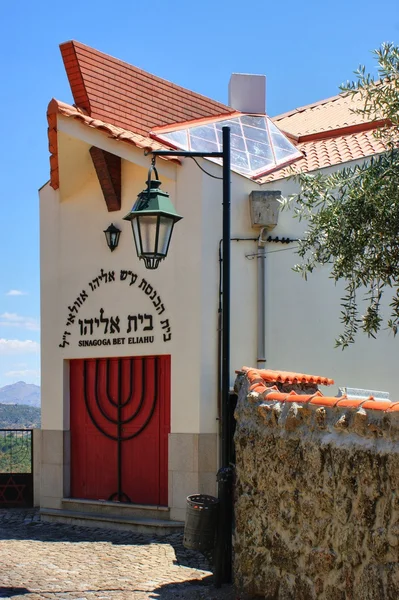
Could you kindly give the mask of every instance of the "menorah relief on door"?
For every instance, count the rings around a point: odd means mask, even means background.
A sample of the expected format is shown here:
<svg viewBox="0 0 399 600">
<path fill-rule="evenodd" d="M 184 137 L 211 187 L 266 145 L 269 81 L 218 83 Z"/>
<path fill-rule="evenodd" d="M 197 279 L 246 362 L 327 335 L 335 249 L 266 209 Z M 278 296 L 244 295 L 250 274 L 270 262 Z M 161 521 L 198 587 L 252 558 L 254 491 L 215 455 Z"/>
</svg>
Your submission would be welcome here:
<svg viewBox="0 0 399 600">
<path fill-rule="evenodd" d="M 170 431 L 170 356 L 148 357 L 70 360 L 71 469 L 71 497 L 157 505 L 167 505 L 168 435 Z"/>
</svg>

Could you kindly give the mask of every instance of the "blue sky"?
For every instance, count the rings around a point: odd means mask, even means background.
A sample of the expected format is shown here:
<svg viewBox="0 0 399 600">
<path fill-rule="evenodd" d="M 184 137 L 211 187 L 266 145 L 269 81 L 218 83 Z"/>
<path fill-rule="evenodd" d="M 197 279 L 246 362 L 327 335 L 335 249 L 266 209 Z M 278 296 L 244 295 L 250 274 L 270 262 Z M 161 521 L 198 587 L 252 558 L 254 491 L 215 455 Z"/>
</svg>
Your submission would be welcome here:
<svg viewBox="0 0 399 600">
<path fill-rule="evenodd" d="M 78 4 L 50 2 L 46 0 L 21 0 L 17 2 L 3 2 L 0 11 L 1 34 L 0 39 L 0 106 L 2 143 L 0 149 L 0 164 L 2 173 L 0 247 L 0 386 L 20 380 L 39 384 L 40 330 L 38 188 L 49 179 L 46 108 L 52 96 L 70 103 L 72 98 L 58 48 L 60 42 L 75 39 L 183 86 L 223 102 L 227 102 L 227 86 L 231 72 L 258 73 L 267 75 L 267 111 L 271 116 L 336 94 L 340 83 L 350 78 L 360 62 L 373 71 L 374 65 L 370 51 L 385 41 L 399 42 L 399 21 L 398 0 L 336 0 L 329 2 L 314 0 L 274 2 L 258 0 L 241 3 L 234 0 L 202 0 L 196 3 L 185 0 L 155 0 L 151 2 L 134 0 L 87 0 Z"/>
</svg>

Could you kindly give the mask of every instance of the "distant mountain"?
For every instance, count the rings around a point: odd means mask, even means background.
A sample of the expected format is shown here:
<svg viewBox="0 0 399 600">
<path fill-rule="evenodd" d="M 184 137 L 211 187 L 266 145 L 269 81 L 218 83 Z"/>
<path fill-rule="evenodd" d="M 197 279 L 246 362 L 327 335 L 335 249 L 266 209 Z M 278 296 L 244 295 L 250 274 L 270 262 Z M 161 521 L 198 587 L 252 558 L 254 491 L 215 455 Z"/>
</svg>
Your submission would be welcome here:
<svg viewBox="0 0 399 600">
<path fill-rule="evenodd" d="M 19 382 L 9 385 L 0 388 L 0 404 L 12 404 L 25 405 L 35 407 L 40 407 L 41 401 L 41 387 L 33 384 L 28 384 L 20 380 Z"/>
</svg>

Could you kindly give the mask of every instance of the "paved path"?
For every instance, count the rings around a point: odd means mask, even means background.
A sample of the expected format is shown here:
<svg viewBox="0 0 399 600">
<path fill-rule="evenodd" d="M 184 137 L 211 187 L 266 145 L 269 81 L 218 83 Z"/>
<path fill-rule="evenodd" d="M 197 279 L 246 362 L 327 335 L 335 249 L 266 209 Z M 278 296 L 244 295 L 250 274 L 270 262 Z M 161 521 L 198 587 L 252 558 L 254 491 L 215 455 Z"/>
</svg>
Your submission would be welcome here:
<svg viewBox="0 0 399 600">
<path fill-rule="evenodd" d="M 204 557 L 200 554 L 184 549 L 181 533 L 159 538 L 124 532 L 49 523 L 41 523 L 37 511 L 13 509 L 7 510 L 1 509 L 0 514 L 0 597 L 15 600 L 140 600 L 154 599 L 169 600 L 173 598 L 192 600 L 231 600 L 236 598 L 231 586 L 224 586 L 218 590 L 214 588 L 211 573 Z"/>
</svg>

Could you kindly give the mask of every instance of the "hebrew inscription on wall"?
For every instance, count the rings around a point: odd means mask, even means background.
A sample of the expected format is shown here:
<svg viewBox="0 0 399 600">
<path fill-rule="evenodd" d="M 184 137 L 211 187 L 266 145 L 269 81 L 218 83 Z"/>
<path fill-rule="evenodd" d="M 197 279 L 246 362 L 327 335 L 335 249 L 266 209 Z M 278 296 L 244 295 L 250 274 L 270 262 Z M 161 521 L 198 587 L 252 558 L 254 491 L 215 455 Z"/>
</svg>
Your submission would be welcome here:
<svg viewBox="0 0 399 600">
<path fill-rule="evenodd" d="M 59 347 L 64 348 L 70 345 L 72 328 L 77 327 L 78 347 L 106 345 L 148 344 L 154 343 L 157 334 L 164 343 L 172 339 L 171 327 L 168 319 L 165 315 L 166 310 L 162 300 L 156 289 L 145 279 L 130 270 L 121 270 L 118 275 L 113 271 L 105 271 L 101 269 L 100 274 L 90 281 L 67 308 L 67 317 L 65 323 L 65 327 Z M 90 296 L 103 286 L 111 284 L 117 281 L 125 282 L 128 290 L 132 287 L 148 299 L 148 307 L 145 311 L 139 312 L 132 311 L 127 314 L 116 314 L 109 312 L 102 308 L 86 317 L 81 317 L 80 310 Z"/>
</svg>

